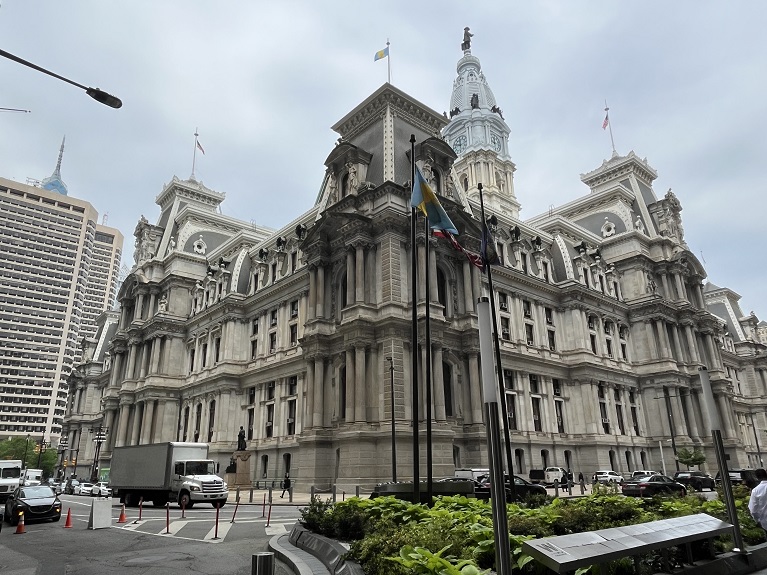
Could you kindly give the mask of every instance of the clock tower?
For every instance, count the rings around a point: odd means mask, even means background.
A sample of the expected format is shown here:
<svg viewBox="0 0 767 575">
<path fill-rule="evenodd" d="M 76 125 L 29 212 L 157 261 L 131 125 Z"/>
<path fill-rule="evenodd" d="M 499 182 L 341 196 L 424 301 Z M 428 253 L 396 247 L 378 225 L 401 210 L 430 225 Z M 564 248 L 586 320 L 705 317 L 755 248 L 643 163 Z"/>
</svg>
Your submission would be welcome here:
<svg viewBox="0 0 767 575">
<path fill-rule="evenodd" d="M 452 146 L 458 157 L 453 166 L 453 178 L 459 188 L 474 202 L 479 202 L 477 183 L 482 183 L 485 206 L 488 211 L 506 215 L 518 220 L 520 205 L 515 196 L 513 181 L 515 166 L 509 154 L 508 145 L 510 130 L 481 69 L 480 60 L 471 54 L 471 36 L 466 29 L 461 47 L 464 55 L 457 63 L 457 77 L 454 81 L 449 114 L 450 122 L 442 131 L 443 138 Z"/>
</svg>

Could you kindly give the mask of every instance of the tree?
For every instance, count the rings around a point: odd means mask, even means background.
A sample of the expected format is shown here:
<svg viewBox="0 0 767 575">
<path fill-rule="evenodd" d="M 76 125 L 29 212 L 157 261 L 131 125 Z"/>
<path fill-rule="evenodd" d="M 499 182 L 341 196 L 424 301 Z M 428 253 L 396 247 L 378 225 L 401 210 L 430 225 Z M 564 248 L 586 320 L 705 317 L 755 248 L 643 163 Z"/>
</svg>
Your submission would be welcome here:
<svg viewBox="0 0 767 575">
<path fill-rule="evenodd" d="M 677 458 L 679 462 L 687 466 L 688 470 L 692 466 L 699 466 L 706 461 L 705 455 L 696 448 L 693 452 L 686 448 L 682 448 L 677 451 Z"/>
</svg>

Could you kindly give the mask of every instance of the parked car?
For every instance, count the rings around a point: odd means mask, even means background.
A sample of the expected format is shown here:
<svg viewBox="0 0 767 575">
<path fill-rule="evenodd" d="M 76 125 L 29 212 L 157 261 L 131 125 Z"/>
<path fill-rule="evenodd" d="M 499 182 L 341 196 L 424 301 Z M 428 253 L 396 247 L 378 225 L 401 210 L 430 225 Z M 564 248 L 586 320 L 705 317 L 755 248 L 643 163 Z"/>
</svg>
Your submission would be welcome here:
<svg viewBox="0 0 767 575">
<path fill-rule="evenodd" d="M 622 484 L 622 493 L 627 496 L 650 497 L 658 495 L 672 495 L 685 496 L 687 492 L 686 487 L 682 484 L 665 475 L 658 474 L 654 475 L 648 475 L 630 479 Z"/>
<path fill-rule="evenodd" d="M 517 501 L 521 501 L 531 495 L 540 495 L 547 496 L 546 488 L 541 485 L 531 483 L 515 475 L 514 478 L 514 485 L 517 498 Z M 488 499 L 490 495 L 490 478 L 487 476 L 481 476 L 478 480 L 482 487 L 475 490 L 475 494 L 478 499 Z M 513 497 L 508 475 L 505 475 L 506 497 L 506 502 L 513 502 Z"/>
<path fill-rule="evenodd" d="M 696 491 L 703 491 L 706 487 L 712 491 L 715 489 L 715 480 L 709 475 L 700 471 L 679 471 L 674 474 L 673 479 L 677 482 L 690 487 Z"/>
<path fill-rule="evenodd" d="M 595 472 L 592 478 L 593 483 L 602 483 L 606 484 L 615 483 L 624 483 L 624 477 L 616 472 L 612 470 L 599 470 Z"/>
<path fill-rule="evenodd" d="M 631 477 L 633 478 L 651 475 L 660 474 L 660 472 L 652 470 L 636 470 L 632 472 Z"/>
<path fill-rule="evenodd" d="M 66 481 L 63 491 L 65 495 L 66 494 L 73 495 L 75 487 L 80 483 L 78 479 L 71 478 Z"/>
<path fill-rule="evenodd" d="M 92 487 L 93 489 L 93 484 L 85 482 L 80 482 L 73 488 L 73 495 L 91 495 Z"/>
<path fill-rule="evenodd" d="M 547 467 L 545 470 L 545 483 L 551 485 L 552 485 L 556 482 L 561 485 L 567 485 L 568 480 L 572 480 L 566 469 L 559 467 Z"/>
<path fill-rule="evenodd" d="M 91 490 L 91 496 L 98 497 L 111 497 L 112 493 L 111 489 L 107 482 L 99 482 L 94 484 Z"/>
<path fill-rule="evenodd" d="M 13 525 L 18 524 L 22 510 L 25 522 L 48 519 L 59 522 L 61 515 L 61 502 L 51 487 L 45 485 L 19 487 L 11 494 L 6 502 L 4 513 L 5 519 Z"/>
<path fill-rule="evenodd" d="M 750 490 L 761 482 L 755 476 L 755 470 L 751 469 L 741 469 L 737 468 L 728 470 L 731 483 L 735 485 L 746 485 Z M 721 471 L 715 475 L 715 481 L 717 485 L 721 485 Z"/>
</svg>

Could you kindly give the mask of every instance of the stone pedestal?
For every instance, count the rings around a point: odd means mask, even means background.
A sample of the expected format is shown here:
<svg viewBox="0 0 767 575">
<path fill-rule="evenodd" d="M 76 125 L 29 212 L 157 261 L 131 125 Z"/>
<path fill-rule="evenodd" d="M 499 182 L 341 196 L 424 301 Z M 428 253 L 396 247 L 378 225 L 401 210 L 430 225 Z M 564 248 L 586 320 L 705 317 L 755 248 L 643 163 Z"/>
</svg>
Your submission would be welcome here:
<svg viewBox="0 0 767 575">
<path fill-rule="evenodd" d="M 236 451 L 233 456 L 236 466 L 236 471 L 233 484 L 236 486 L 251 486 L 252 482 L 250 470 L 250 459 L 253 454 L 252 452 L 244 451 Z"/>
</svg>

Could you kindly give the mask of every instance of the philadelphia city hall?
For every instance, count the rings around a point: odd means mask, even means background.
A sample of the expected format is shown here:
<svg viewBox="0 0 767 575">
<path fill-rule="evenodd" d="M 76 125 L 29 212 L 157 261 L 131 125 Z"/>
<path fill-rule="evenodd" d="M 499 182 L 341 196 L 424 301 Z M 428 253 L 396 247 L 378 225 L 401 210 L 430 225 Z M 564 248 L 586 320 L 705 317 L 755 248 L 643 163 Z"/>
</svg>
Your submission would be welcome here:
<svg viewBox="0 0 767 575">
<path fill-rule="evenodd" d="M 173 178 L 156 197 L 157 216 L 137 222 L 133 267 L 118 292 L 119 309 L 101 314 L 97 336 L 83 340 L 83 361 L 71 374 L 64 427 L 67 449 L 62 458 L 78 460 L 67 472 L 88 475 L 96 452 L 88 430 L 107 429 L 96 465 L 106 473 L 114 447 L 172 441 L 205 441 L 222 472 L 235 460 L 239 485 L 289 476 L 300 485 L 351 490 L 391 479 L 393 425 L 396 433 L 399 479 L 412 478 L 412 371 L 421 370 L 418 414 L 425 414 L 426 339 L 417 342 L 417 365 L 411 364 L 411 313 L 423 314 L 429 300 L 433 476 L 452 476 L 456 467 L 487 467 L 488 459 L 481 392 L 477 299 L 489 292 L 484 274 L 446 240 L 419 232 L 413 245 L 410 236 L 411 133 L 415 135 L 414 159 L 459 231 L 457 238 L 467 251 L 480 252 L 479 183 L 502 263 L 492 268 L 504 392 L 515 474 L 526 477 L 531 469 L 558 465 L 589 476 L 597 469 L 660 469 L 663 449 L 672 463 L 671 446 L 704 452 L 707 470 L 716 471 L 710 419 L 702 400 L 699 367 L 707 366 L 731 467 L 760 467 L 760 433 L 767 428 L 767 323 L 742 312 L 737 293 L 709 282 L 705 269 L 686 242 L 682 223 L 683 197 L 653 189 L 657 171 L 636 153 L 614 154 L 580 178 L 588 189 L 583 195 L 530 219 L 521 219 L 506 121 L 469 41 L 462 48 L 447 113 L 439 113 L 387 82 L 331 127 L 340 137 L 325 159 L 326 170 L 316 202 L 283 229 L 270 229 L 221 214 L 225 195 L 194 180 Z M 411 301 L 411 257 L 419 266 L 416 302 Z M 237 440 L 241 425 L 245 431 L 244 450 Z M 428 266 L 431 282 L 422 281 Z"/>
</svg>

